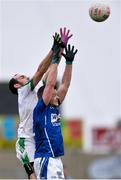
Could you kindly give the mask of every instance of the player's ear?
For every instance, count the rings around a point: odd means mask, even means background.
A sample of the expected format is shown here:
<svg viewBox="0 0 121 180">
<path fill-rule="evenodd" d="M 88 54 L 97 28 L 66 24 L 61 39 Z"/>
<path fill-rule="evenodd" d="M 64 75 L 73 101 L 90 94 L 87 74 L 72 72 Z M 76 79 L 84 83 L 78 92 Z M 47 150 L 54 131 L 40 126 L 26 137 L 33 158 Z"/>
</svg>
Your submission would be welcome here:
<svg viewBox="0 0 121 180">
<path fill-rule="evenodd" d="M 16 83 L 15 85 L 14 83 L 14 88 L 18 89 L 19 88 L 22 86 L 18 83 Z"/>
</svg>

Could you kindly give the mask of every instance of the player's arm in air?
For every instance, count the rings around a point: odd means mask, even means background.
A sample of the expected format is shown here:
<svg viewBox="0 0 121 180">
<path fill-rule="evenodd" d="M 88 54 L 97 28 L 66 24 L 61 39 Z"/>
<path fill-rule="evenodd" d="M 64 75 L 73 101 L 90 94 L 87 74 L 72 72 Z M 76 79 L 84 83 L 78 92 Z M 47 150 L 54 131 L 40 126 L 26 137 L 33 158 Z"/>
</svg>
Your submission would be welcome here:
<svg viewBox="0 0 121 180">
<path fill-rule="evenodd" d="M 61 104 L 64 99 L 67 93 L 68 89 L 70 85 L 72 74 L 72 64 L 74 60 L 75 55 L 77 52 L 77 50 L 74 50 L 74 46 L 70 47 L 72 46 L 68 45 L 68 49 L 66 46 L 65 50 L 66 54 L 62 53 L 62 54 L 65 58 L 66 60 L 66 64 L 64 72 L 62 79 L 62 81 L 59 88 L 57 92 L 58 98 L 59 96 L 59 98 Z"/>
<path fill-rule="evenodd" d="M 48 69 L 51 63 L 53 55 L 54 50 L 58 45 L 59 47 L 60 39 L 59 34 L 55 33 L 55 36 L 53 36 L 54 40 L 53 41 L 53 45 L 49 53 L 48 54 L 43 60 L 40 64 L 32 79 L 33 79 L 33 88 L 36 86 L 43 76 L 44 74 Z"/>
<path fill-rule="evenodd" d="M 56 32 L 53 36 L 53 43 L 52 50 L 54 54 L 54 51 L 56 51 L 56 49 L 60 47 L 60 40 L 61 40 L 60 35 Z M 46 83 L 47 79 L 50 69 L 50 67 L 49 67 L 44 75 L 42 79 L 44 86 Z M 61 48 L 60 49 L 60 51 L 62 51 Z M 58 62 L 60 61 L 59 59 Z M 59 53 L 60 53 L 60 52 L 59 51 Z M 59 58 L 60 60 L 60 57 Z"/>
<path fill-rule="evenodd" d="M 58 46 L 55 50 L 54 48 L 54 55 L 53 53 L 52 63 L 50 67 L 48 75 L 45 86 L 44 91 L 42 97 L 43 100 L 46 106 L 49 104 L 52 97 L 52 96 L 56 82 L 57 76 L 57 71 L 59 59 L 60 48 Z"/>
<path fill-rule="evenodd" d="M 62 54 L 64 50 L 65 46 L 66 47 L 69 40 L 69 39 L 74 35 L 70 34 L 70 30 L 65 27 L 63 28 L 64 29 L 60 28 L 60 35 L 57 33 L 56 32 L 54 37 L 53 35 L 54 40 L 54 44 L 57 45 L 61 46 L 60 47 L 60 52 L 58 64 L 59 64 L 60 60 L 62 56 Z M 49 73 L 49 68 L 48 70 L 43 77 L 43 84 L 45 84 Z"/>
<path fill-rule="evenodd" d="M 50 52 L 48 54 L 42 61 L 39 65 L 37 70 L 34 75 L 32 79 L 33 79 L 33 88 L 36 86 L 41 79 L 43 75 L 47 70 L 50 65 L 52 57 L 53 52 L 52 51 L 51 49 Z"/>
</svg>

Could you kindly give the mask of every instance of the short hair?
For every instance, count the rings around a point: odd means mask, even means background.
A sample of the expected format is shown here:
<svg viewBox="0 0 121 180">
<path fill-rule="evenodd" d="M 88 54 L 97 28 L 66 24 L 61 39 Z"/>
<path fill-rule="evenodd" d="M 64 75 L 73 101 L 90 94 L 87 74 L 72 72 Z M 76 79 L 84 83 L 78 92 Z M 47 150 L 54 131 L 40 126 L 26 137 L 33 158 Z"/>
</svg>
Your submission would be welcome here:
<svg viewBox="0 0 121 180">
<path fill-rule="evenodd" d="M 15 84 L 19 82 L 15 79 L 13 77 L 9 82 L 9 90 L 14 94 L 18 95 L 17 87 L 16 89 L 14 86 Z"/>
<path fill-rule="evenodd" d="M 37 94 L 38 98 L 42 97 L 45 86 L 44 84 L 43 86 L 42 86 L 38 89 Z"/>
<path fill-rule="evenodd" d="M 42 97 L 44 90 L 46 85 L 44 85 L 40 87 L 37 92 L 37 96 L 38 98 Z M 54 89 L 57 89 L 57 86 L 55 84 Z"/>
</svg>

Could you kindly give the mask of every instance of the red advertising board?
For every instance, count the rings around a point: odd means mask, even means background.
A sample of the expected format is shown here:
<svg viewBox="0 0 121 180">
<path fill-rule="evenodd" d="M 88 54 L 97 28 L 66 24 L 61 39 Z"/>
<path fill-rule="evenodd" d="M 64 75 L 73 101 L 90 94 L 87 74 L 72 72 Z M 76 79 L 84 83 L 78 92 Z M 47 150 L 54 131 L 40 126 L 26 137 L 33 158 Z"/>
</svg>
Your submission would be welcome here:
<svg viewBox="0 0 121 180">
<path fill-rule="evenodd" d="M 103 151 L 103 150 L 110 151 L 117 151 L 121 150 L 121 128 L 114 128 L 100 127 L 96 127 L 92 129 L 92 147 L 94 150 Z"/>
</svg>

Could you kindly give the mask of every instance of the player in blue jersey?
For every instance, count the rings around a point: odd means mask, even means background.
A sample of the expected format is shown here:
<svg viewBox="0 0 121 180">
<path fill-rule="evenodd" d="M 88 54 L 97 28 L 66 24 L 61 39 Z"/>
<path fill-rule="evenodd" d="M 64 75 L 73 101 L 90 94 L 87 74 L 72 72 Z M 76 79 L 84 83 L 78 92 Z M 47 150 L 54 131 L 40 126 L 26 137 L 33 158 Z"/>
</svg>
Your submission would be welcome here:
<svg viewBox="0 0 121 180">
<path fill-rule="evenodd" d="M 33 128 L 35 135 L 35 157 L 34 166 L 35 172 L 37 179 L 62 179 L 64 178 L 63 167 L 62 162 L 60 157 L 64 155 L 63 136 L 62 138 L 61 127 L 61 117 L 59 109 L 59 107 L 66 95 L 70 84 L 72 73 L 72 65 L 74 58 L 74 57 L 78 50 L 74 50 L 74 46 L 72 46 L 72 48 L 69 44 L 67 49 L 65 46 L 65 50 L 66 54 L 62 53 L 66 60 L 66 65 L 61 84 L 60 85 L 58 89 L 58 91 L 55 86 L 56 82 L 58 65 L 59 59 L 59 51 L 60 51 L 59 47 L 54 48 L 54 53 L 48 76 L 46 82 L 45 86 L 40 87 L 38 91 L 38 97 L 39 99 L 33 113 Z"/>
</svg>

